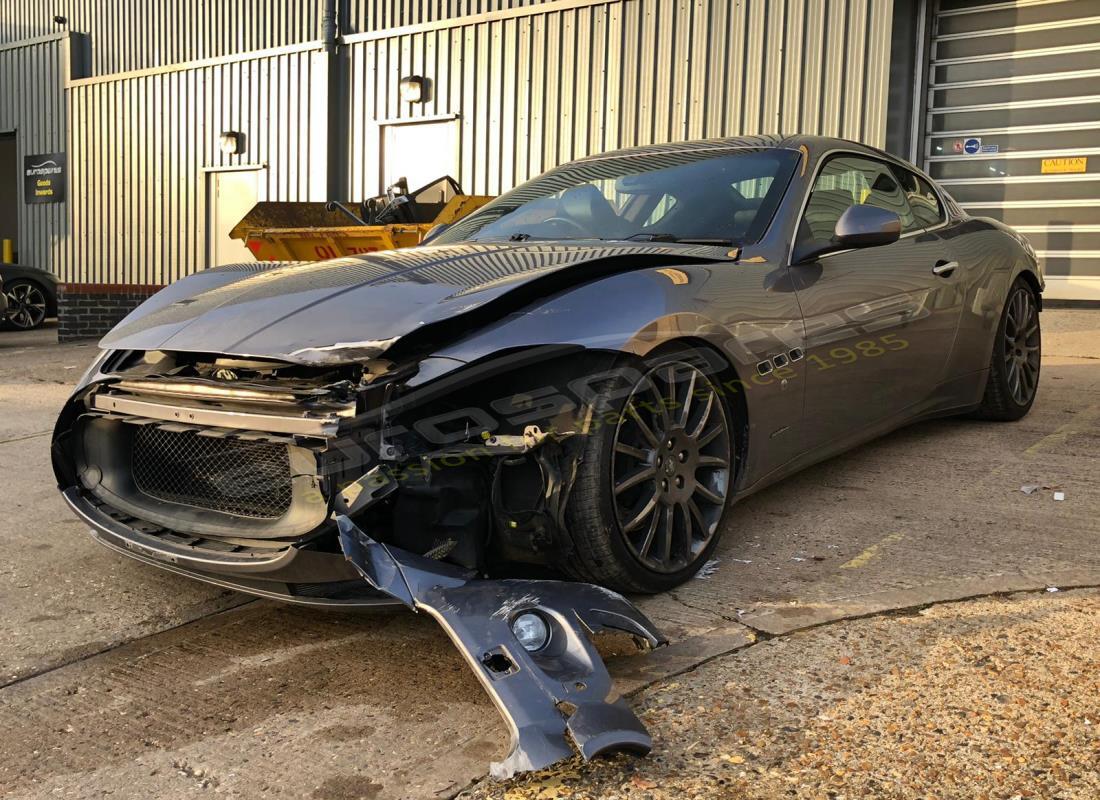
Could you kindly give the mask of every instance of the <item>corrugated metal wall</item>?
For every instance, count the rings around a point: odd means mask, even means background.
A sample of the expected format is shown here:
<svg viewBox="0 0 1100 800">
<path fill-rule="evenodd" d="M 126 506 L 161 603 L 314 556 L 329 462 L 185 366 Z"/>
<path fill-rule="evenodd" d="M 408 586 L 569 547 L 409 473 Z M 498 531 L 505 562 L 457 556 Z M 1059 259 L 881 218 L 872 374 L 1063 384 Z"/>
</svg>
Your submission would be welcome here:
<svg viewBox="0 0 1100 800">
<path fill-rule="evenodd" d="M 389 28 L 426 23 L 507 9 L 537 5 L 551 0 L 348 0 L 343 31 L 350 33 L 378 31 Z"/>
<path fill-rule="evenodd" d="M 319 38 L 321 0 L 298 0 L 283 2 L 268 0 L 217 0 L 210 2 L 164 0 L 3 0 L 0 16 L 0 44 L 70 30 L 89 34 L 92 58 L 90 75 L 100 75 L 156 67 L 305 42 Z M 54 22 L 55 15 L 67 18 L 64 26 Z"/>
<path fill-rule="evenodd" d="M 163 284 L 206 266 L 206 185 L 208 170 L 262 164 L 259 200 L 325 200 L 327 157 L 328 61 L 315 47 L 308 50 L 116 79 L 92 79 L 72 82 L 69 91 L 69 111 L 74 122 L 70 142 L 72 235 L 55 270 L 64 282 Z M 247 151 L 241 155 L 226 155 L 218 149 L 218 133 L 224 130 L 244 132 Z"/>
<path fill-rule="evenodd" d="M 146 69 L 306 42 L 319 38 L 322 0 L 295 0 L 277 3 L 270 0 L 217 0 L 213 2 L 182 2 L 170 0 L 3 0 L 0 15 L 0 44 L 67 31 L 88 33 L 92 50 L 91 75 Z M 341 30 L 346 33 L 373 31 L 540 3 L 546 0 L 337 0 L 342 13 Z M 55 15 L 66 18 L 64 25 L 54 22 Z"/>
<path fill-rule="evenodd" d="M 0 132 L 16 132 L 18 165 L 22 176 L 23 156 L 65 151 L 66 114 L 64 84 L 69 68 L 69 37 L 58 36 L 35 44 L 0 48 Z M 18 185 L 18 250 L 21 263 L 48 266 L 52 262 L 51 253 L 65 234 L 67 204 L 61 203 L 28 205 L 24 203 L 23 184 L 21 179 Z"/>
<path fill-rule="evenodd" d="M 884 142 L 892 3 L 888 0 L 629 0 L 618 2 L 553 2 L 534 14 L 506 14 L 472 24 L 426 25 L 427 30 L 383 38 L 377 35 L 351 36 L 350 197 L 359 197 L 379 191 L 380 120 L 412 119 L 448 114 L 459 114 L 461 133 L 461 182 L 468 191 L 495 194 L 552 166 L 591 153 L 629 146 L 691 138 L 782 132 L 835 134 L 881 146 Z M 426 76 L 434 83 L 430 102 L 413 105 L 398 100 L 398 80 L 409 73 Z"/>
</svg>

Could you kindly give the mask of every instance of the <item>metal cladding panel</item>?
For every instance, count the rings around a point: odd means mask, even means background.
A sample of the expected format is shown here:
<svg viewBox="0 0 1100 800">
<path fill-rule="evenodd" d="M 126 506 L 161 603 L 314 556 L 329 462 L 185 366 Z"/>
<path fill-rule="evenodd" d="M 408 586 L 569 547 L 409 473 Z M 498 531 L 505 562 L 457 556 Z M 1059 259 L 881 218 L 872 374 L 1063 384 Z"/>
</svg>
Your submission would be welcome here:
<svg viewBox="0 0 1100 800">
<path fill-rule="evenodd" d="M 551 0 L 349 0 L 344 28 L 346 32 L 371 32 L 390 28 L 421 24 L 489 12 L 537 5 Z"/>
<path fill-rule="evenodd" d="M 69 112 L 73 121 L 70 143 L 71 232 L 63 252 L 59 274 L 64 282 L 163 285 L 206 266 L 206 177 L 209 171 L 259 167 L 259 201 L 324 201 L 327 163 L 327 57 L 312 49 L 183 69 L 72 82 L 68 93 Z M 218 149 L 219 132 L 229 130 L 245 134 L 245 153 L 229 156 Z"/>
<path fill-rule="evenodd" d="M 224 0 L 182 3 L 177 0 L 57 0 L 47 3 L 37 0 L 5 0 L 0 20 L 0 44 L 75 30 L 89 35 L 91 46 L 91 75 L 101 75 L 146 69 L 302 43 L 319 38 L 323 3 L 319 0 Z M 549 0 L 340 0 L 341 30 L 345 33 L 368 32 L 535 5 Z M 67 19 L 62 25 L 54 21 L 55 15 Z"/>
<path fill-rule="evenodd" d="M 91 47 L 91 74 L 100 75 L 156 67 L 305 42 L 318 38 L 321 12 L 321 0 L 295 0 L 286 3 L 269 0 L 218 0 L 214 2 L 179 2 L 175 0 L 54 0 L 48 3 L 38 0 L 4 0 L 0 23 L 0 44 L 71 30 L 88 34 Z M 64 25 L 53 22 L 56 15 L 67 19 Z"/>
<path fill-rule="evenodd" d="M 66 112 L 64 86 L 69 68 L 69 40 L 67 36 L 57 36 L 44 41 L 0 48 L 0 132 L 16 132 L 17 161 L 22 175 L 23 157 L 30 155 L 65 151 Z M 56 272 L 54 254 L 65 232 L 67 202 L 26 205 L 23 193 L 23 180 L 18 180 L 18 249 L 20 262 Z"/>
<path fill-rule="evenodd" d="M 425 23 L 402 31 L 350 38 L 351 92 L 349 147 L 350 197 L 363 197 L 380 191 L 380 124 L 454 116 L 460 121 L 460 180 L 467 192 L 496 194 L 555 165 L 586 155 L 633 145 L 742 134 L 796 132 L 843 136 L 877 146 L 884 145 L 892 2 L 886 0 L 648 0 L 558 0 L 519 11 L 481 14 L 466 21 Z M 433 83 L 428 102 L 412 104 L 398 100 L 398 81 L 406 75 L 423 75 Z"/>
</svg>

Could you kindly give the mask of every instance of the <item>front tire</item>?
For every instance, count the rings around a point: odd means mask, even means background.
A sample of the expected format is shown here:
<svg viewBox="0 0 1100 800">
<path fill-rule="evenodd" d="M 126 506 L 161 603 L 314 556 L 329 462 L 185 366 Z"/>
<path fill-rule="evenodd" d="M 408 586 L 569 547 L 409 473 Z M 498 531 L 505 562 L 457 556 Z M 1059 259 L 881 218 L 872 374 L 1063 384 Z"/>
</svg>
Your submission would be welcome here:
<svg viewBox="0 0 1100 800">
<path fill-rule="evenodd" d="M 989 373 L 983 399 L 974 416 L 983 419 L 1002 421 L 1018 420 L 1027 414 L 1034 402 L 1037 392 L 1041 363 L 1041 333 L 1037 299 L 1031 286 L 1022 276 L 1013 283 L 1000 319 L 992 349 Z"/>
<path fill-rule="evenodd" d="M 603 407 L 590 409 L 590 427 L 565 516 L 576 548 L 563 569 L 574 578 L 626 592 L 653 593 L 668 590 L 688 580 L 706 563 L 718 542 L 721 522 L 734 479 L 735 438 L 730 414 L 720 393 L 702 369 L 670 356 L 645 365 L 623 367 L 615 371 L 602 393 Z"/>
</svg>

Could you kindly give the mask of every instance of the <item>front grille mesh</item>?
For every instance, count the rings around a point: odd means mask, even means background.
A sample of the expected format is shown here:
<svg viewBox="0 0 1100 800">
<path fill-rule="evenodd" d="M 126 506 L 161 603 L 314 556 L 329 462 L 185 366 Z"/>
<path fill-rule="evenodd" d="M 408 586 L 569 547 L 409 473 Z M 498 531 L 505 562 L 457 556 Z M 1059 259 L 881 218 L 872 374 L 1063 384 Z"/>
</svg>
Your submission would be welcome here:
<svg viewBox="0 0 1100 800">
<path fill-rule="evenodd" d="M 239 516 L 264 519 L 278 519 L 291 507 L 292 486 L 287 445 L 202 436 L 190 431 L 180 432 L 165 430 L 152 425 L 143 425 L 135 432 L 132 450 L 132 472 L 135 485 L 144 494 L 157 499 Z"/>
</svg>

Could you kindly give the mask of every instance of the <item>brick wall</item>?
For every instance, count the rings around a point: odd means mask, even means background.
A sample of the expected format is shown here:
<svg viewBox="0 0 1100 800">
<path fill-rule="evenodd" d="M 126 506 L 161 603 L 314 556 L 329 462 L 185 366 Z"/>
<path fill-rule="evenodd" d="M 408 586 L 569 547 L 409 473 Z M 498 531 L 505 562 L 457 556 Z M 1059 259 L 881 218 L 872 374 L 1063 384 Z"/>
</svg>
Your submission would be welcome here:
<svg viewBox="0 0 1100 800">
<path fill-rule="evenodd" d="M 63 342 L 89 338 L 98 338 L 106 333 L 142 302 L 162 287 L 156 286 L 121 284 L 62 284 L 58 290 L 58 341 Z"/>
</svg>

